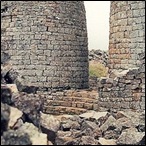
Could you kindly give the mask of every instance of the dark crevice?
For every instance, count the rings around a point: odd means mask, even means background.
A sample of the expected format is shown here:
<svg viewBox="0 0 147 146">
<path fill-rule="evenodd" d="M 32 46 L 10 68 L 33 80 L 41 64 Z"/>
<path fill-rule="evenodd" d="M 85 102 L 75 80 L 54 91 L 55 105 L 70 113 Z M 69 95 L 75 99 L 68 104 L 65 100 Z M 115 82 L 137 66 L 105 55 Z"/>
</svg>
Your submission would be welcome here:
<svg viewBox="0 0 147 146">
<path fill-rule="evenodd" d="M 46 30 L 47 32 L 48 30 L 48 26 Z"/>
<path fill-rule="evenodd" d="M 1 13 L 5 13 L 4 12 L 8 11 L 8 7 L 6 6 L 3 8 L 1 8 Z"/>
</svg>

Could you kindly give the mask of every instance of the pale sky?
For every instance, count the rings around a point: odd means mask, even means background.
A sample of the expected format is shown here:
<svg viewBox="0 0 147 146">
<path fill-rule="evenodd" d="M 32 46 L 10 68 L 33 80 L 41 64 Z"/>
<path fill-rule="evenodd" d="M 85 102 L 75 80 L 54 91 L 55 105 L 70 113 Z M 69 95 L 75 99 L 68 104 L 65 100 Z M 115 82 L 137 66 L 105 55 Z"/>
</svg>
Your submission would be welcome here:
<svg viewBox="0 0 147 146">
<path fill-rule="evenodd" d="M 87 25 L 88 37 L 88 48 L 89 50 L 93 49 L 108 50 L 109 38 L 109 21 L 110 5 L 110 1 L 84 1 L 86 12 Z"/>
</svg>

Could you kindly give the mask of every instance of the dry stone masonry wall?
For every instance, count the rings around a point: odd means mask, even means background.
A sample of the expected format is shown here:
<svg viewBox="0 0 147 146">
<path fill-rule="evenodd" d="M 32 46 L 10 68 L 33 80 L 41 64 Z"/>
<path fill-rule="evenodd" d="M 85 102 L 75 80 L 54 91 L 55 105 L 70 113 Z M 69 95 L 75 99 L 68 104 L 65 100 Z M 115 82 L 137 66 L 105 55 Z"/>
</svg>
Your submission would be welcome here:
<svg viewBox="0 0 147 146">
<path fill-rule="evenodd" d="M 109 75 L 109 78 L 103 78 L 99 79 L 98 86 L 99 100 L 99 104 L 102 107 L 109 109 L 117 109 L 121 110 L 125 109 L 144 110 L 145 110 L 145 54 L 144 52 L 140 54 L 140 59 L 141 63 L 140 67 L 132 68 L 119 72 L 115 70 Z"/>
<path fill-rule="evenodd" d="M 123 110 L 124 109 L 145 110 L 145 1 L 111 1 L 110 14 L 110 26 L 109 49 L 109 73 L 108 77 L 104 78 L 100 78 L 98 81 L 99 105 L 107 109 L 119 109 Z"/>
<path fill-rule="evenodd" d="M 109 47 L 109 67 L 112 69 L 120 69 L 120 70 L 138 66 L 140 63 L 138 54 L 144 51 L 145 49 L 145 1 L 111 1 L 110 14 L 110 26 Z"/>
<path fill-rule="evenodd" d="M 11 56 L 11 62 L 14 68 L 23 76 L 24 80 L 24 84 L 29 84 L 33 86 L 54 88 L 58 87 L 83 88 L 88 88 L 88 56 L 87 37 L 87 33 L 85 11 L 84 5 L 83 1 L 20 1 L 1 1 L 1 13 L 2 41 L 3 51 L 7 53 Z"/>
</svg>

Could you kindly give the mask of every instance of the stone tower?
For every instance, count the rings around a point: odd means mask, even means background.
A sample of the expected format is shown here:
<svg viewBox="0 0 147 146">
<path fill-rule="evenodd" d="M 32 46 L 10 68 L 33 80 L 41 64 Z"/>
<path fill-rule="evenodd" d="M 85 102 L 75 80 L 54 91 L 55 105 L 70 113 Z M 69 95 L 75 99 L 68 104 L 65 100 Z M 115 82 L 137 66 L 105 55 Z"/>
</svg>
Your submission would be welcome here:
<svg viewBox="0 0 147 146">
<path fill-rule="evenodd" d="M 24 79 L 24 84 L 41 87 L 57 88 L 59 87 L 84 88 L 88 88 L 88 51 L 87 34 L 86 21 L 85 10 L 83 1 L 2 1 L 1 4 L 2 8 L 1 9 L 2 18 L 1 22 L 2 34 L 2 43 L 3 43 L 9 46 L 3 50 L 11 55 L 11 62 L 14 68 L 16 68 L 23 77 Z"/>
<path fill-rule="evenodd" d="M 110 14 L 110 24 L 109 45 L 109 64 L 110 69 L 120 69 L 120 70 L 129 68 L 136 67 L 140 64 L 139 58 L 139 54 L 145 51 L 145 1 L 111 1 Z"/>
</svg>

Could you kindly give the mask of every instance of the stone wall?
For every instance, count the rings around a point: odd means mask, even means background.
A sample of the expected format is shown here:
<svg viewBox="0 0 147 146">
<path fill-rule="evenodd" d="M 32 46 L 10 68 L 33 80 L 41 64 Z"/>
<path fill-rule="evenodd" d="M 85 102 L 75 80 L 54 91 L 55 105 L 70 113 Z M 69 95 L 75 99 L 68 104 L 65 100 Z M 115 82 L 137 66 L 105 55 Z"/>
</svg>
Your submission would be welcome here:
<svg viewBox="0 0 147 146">
<path fill-rule="evenodd" d="M 102 107 L 109 109 L 128 109 L 141 110 L 145 110 L 145 52 L 140 54 L 140 60 L 142 64 L 141 63 L 140 67 L 132 68 L 119 72 L 116 70 L 110 73 L 109 78 L 103 78 L 99 79 L 98 85 L 99 101 L 99 105 Z"/>
<path fill-rule="evenodd" d="M 84 4 L 83 1 L 20 1 L 1 1 L 1 28 L 2 38 L 1 36 L 2 51 L 8 53 L 11 57 L 11 62 L 13 66 L 22 76 L 24 80 L 24 84 L 41 87 L 46 87 L 53 88 L 57 87 L 82 88 L 88 88 L 88 57 L 87 34 L 86 21 Z"/>
<path fill-rule="evenodd" d="M 51 114 L 58 114 L 56 115 L 63 114 L 78 114 L 86 112 L 88 110 L 93 110 L 98 111 L 99 107 L 98 100 L 98 95 L 97 90 L 89 89 L 83 90 L 79 90 L 75 89 L 77 90 L 53 90 L 46 92 L 38 91 L 37 94 L 33 94 L 33 96 L 38 96 L 40 95 L 43 100 L 42 110 L 44 113 Z M 30 96 L 32 96 L 31 93 Z"/>
<path fill-rule="evenodd" d="M 119 69 L 121 70 L 130 68 L 135 67 L 137 67 L 140 63 L 138 55 L 139 53 L 144 52 L 145 48 L 145 1 L 111 1 L 110 12 L 110 25 L 109 46 L 109 65 L 110 69 Z"/>
</svg>

